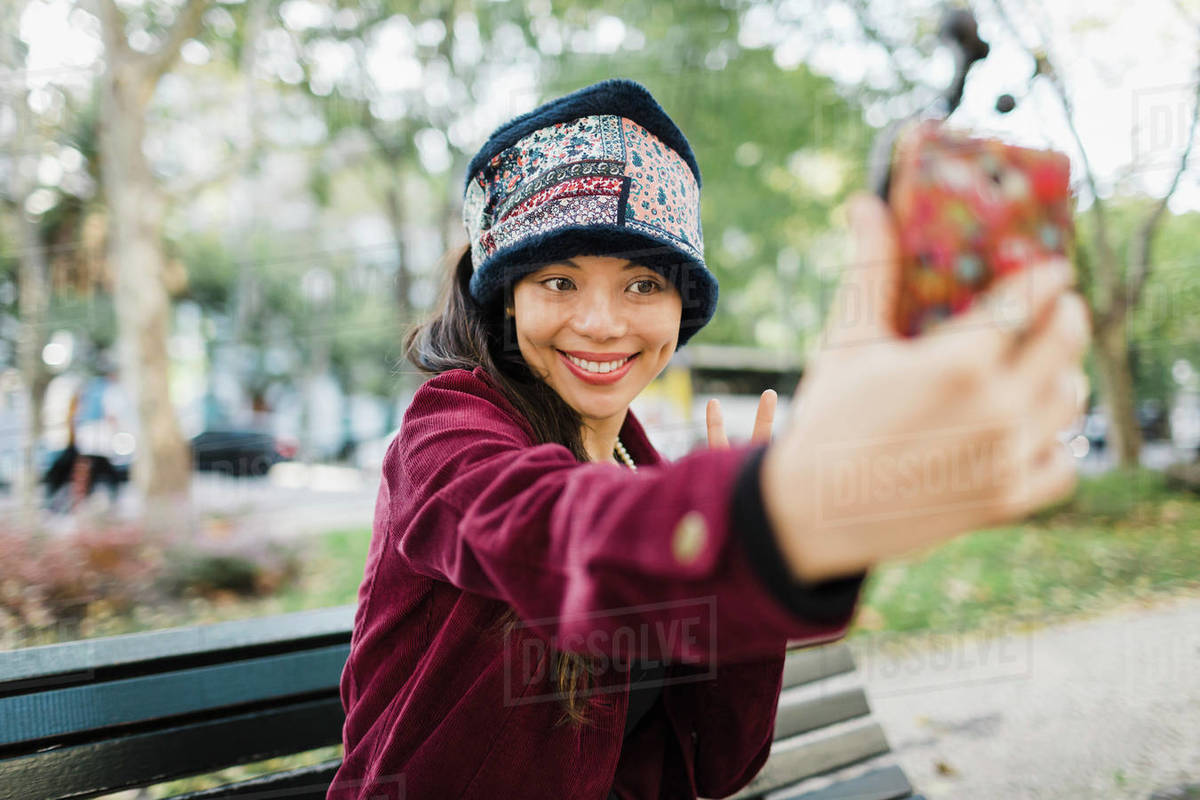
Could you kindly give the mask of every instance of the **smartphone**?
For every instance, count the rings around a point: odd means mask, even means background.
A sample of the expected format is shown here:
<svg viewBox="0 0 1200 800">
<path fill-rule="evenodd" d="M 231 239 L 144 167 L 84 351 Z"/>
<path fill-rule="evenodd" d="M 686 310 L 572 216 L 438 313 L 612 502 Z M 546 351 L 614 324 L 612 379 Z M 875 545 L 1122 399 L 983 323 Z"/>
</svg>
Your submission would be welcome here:
<svg viewBox="0 0 1200 800">
<path fill-rule="evenodd" d="M 1013 146 L 994 139 L 973 137 L 936 119 L 909 122 L 895 134 L 885 194 L 897 224 L 901 255 L 901 283 L 895 310 L 895 327 L 900 336 L 911 337 L 923 333 L 938 322 L 970 308 L 975 298 L 995 280 L 1049 255 L 1072 256 L 1074 199 L 1070 189 L 1070 162 L 1064 153 Z"/>
</svg>

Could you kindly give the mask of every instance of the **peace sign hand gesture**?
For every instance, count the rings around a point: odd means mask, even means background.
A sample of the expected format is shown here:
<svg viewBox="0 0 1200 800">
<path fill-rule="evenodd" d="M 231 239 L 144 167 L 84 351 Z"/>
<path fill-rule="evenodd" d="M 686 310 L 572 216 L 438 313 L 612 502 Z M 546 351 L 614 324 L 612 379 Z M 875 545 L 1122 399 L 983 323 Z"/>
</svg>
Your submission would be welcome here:
<svg viewBox="0 0 1200 800">
<path fill-rule="evenodd" d="M 751 443 L 769 443 L 777 404 L 777 393 L 771 389 L 767 389 L 761 395 L 757 410 L 751 439 Z M 706 418 L 708 445 L 712 449 L 728 449 L 730 445 L 725 430 L 724 420 L 718 399 L 714 398 L 709 400 L 706 406 Z"/>
</svg>

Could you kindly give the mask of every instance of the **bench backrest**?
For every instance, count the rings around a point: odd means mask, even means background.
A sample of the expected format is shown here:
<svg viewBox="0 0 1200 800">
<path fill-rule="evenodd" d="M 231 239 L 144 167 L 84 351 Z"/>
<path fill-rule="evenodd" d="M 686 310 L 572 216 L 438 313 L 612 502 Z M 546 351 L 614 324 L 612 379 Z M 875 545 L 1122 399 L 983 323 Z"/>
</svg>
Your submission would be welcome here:
<svg viewBox="0 0 1200 800">
<path fill-rule="evenodd" d="M 872 715 L 851 652 L 843 641 L 828 645 L 788 650 L 772 746 L 767 762 L 749 784 L 731 796 L 731 800 L 748 800 L 769 794 L 772 800 L 891 800 L 912 797 L 912 788 L 899 766 L 882 764 L 879 758 L 891 750 L 883 731 Z M 854 776 L 832 781 L 820 778 L 857 765 L 867 765 Z"/>
<path fill-rule="evenodd" d="M 266 618 L 88 640 L 0 653 L 0 800 L 52 800 L 69 797 L 88 797 L 340 743 L 343 717 L 339 693 L 340 674 L 348 654 L 354 609 L 353 605 Z"/>
<path fill-rule="evenodd" d="M 340 743 L 344 717 L 339 694 L 340 675 L 348 654 L 354 606 L 75 642 L 0 653 L 0 800 L 54 800 L 91 797 Z M 733 797 L 746 800 L 772 791 L 774 797 L 886 799 L 911 796 L 911 788 L 898 768 L 876 770 L 858 779 L 851 794 L 811 794 L 809 778 L 889 752 L 881 727 L 873 719 L 849 649 L 840 643 L 788 652 L 771 755 L 757 777 Z M 192 800 L 211 797 L 285 796 L 292 800 L 322 800 L 337 767 L 337 760 L 187 796 Z"/>
</svg>

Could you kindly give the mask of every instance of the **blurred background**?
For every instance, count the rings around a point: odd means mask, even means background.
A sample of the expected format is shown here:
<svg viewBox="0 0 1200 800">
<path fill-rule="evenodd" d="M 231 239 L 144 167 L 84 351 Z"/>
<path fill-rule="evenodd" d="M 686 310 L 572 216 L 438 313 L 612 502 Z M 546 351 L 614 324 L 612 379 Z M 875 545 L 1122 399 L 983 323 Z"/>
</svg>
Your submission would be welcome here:
<svg viewBox="0 0 1200 800">
<path fill-rule="evenodd" d="M 400 356 L 403 331 L 432 308 L 450 250 L 465 243 L 460 200 L 466 162 L 496 126 L 548 99 L 609 76 L 642 81 L 687 134 L 702 169 L 706 259 L 722 285 L 718 314 L 633 406 L 664 455 L 674 459 L 704 444 L 704 403 L 720 397 L 732 439 L 748 438 L 759 392 L 780 391 L 780 428 L 847 254 L 843 202 L 864 185 L 871 140 L 885 124 L 930 104 L 952 77 L 953 56 L 936 38 L 942 3 L 804 0 L 649 3 L 258 0 L 9 0 L 0 12 L 0 647 L 354 601 L 365 555 L 383 455 L 421 378 Z M 1194 165 L 1200 2 L 1034 4 L 1022 0 L 982 0 L 972 7 L 993 53 L 972 71 L 955 121 L 978 132 L 1070 153 L 1078 199 L 1076 265 L 1094 320 L 1089 411 L 1069 440 L 1085 479 L 1075 497 L 1015 531 L 983 532 L 874 575 L 855 633 L 963 628 L 995 618 L 1051 620 L 1140 598 L 1196 593 L 1200 425 L 1200 167 Z M 1001 93 L 1017 100 L 1010 114 L 995 109 Z"/>
</svg>

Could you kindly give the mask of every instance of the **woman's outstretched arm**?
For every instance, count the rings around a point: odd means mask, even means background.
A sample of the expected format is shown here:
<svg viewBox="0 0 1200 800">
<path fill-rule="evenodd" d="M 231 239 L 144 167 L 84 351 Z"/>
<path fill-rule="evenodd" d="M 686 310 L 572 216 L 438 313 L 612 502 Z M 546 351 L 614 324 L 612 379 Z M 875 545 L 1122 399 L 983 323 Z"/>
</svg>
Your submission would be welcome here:
<svg viewBox="0 0 1200 800">
<path fill-rule="evenodd" d="M 842 637 L 858 597 L 837 593 L 824 608 L 821 596 L 800 592 L 796 583 L 782 589 L 769 587 L 761 576 L 763 529 L 759 528 L 754 562 L 735 519 L 765 525 L 757 468 L 764 444 L 749 444 L 692 453 L 669 464 L 643 466 L 635 474 L 610 464 L 578 463 L 566 447 L 555 444 L 532 445 L 525 427 L 511 414 L 499 393 L 471 371 L 454 370 L 427 381 L 413 398 L 400 433 L 385 457 L 383 473 L 392 543 L 415 571 L 511 604 L 525 624 L 550 638 L 555 648 L 604 657 L 699 663 L 742 661 L 776 655 L 785 639 L 814 644 Z"/>
</svg>

